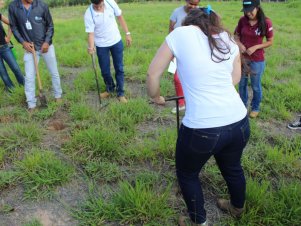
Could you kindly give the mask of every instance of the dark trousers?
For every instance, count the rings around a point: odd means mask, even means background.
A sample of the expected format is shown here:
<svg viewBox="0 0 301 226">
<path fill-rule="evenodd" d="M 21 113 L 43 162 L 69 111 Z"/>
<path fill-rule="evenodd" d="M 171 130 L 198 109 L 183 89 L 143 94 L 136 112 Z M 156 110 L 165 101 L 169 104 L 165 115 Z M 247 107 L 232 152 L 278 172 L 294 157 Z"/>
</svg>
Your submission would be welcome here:
<svg viewBox="0 0 301 226">
<path fill-rule="evenodd" d="M 204 207 L 204 201 L 201 184 L 199 178 L 199 173 L 204 165 L 212 155 L 214 156 L 221 173 L 227 184 L 230 195 L 230 199 L 233 206 L 240 208 L 244 207 L 245 198 L 246 184 L 243 170 L 241 164 L 241 158 L 243 150 L 247 143 L 250 135 L 250 131 L 248 117 L 246 116 L 245 118 L 238 122 L 225 126 L 215 128 L 201 129 L 192 129 L 182 125 L 179 132 L 176 149 L 176 169 L 178 181 L 186 204 L 188 209 L 189 214 L 192 221 L 199 224 L 206 221 L 206 213 Z"/>
<path fill-rule="evenodd" d="M 111 53 L 113 61 L 113 63 L 115 71 L 115 77 L 117 86 L 116 89 L 118 98 L 120 96 L 124 96 L 124 80 L 123 59 L 123 44 L 121 39 L 119 42 L 112 46 L 108 47 L 97 47 L 96 49 L 99 62 L 99 64 L 104 81 L 106 85 L 106 91 L 111 93 L 115 91 L 115 84 L 111 74 L 110 65 L 110 53 Z"/>
</svg>

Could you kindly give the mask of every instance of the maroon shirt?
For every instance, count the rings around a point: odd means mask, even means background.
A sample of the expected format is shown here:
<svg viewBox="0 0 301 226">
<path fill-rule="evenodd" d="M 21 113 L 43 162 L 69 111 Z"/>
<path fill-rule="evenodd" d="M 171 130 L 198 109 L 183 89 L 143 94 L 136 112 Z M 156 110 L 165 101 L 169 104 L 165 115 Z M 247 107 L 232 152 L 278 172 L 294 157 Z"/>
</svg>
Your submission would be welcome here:
<svg viewBox="0 0 301 226">
<path fill-rule="evenodd" d="M 242 16 L 244 17 L 241 17 L 235 30 L 235 34 L 236 34 L 240 37 L 240 41 L 246 48 L 247 49 L 253 46 L 258 44 L 262 44 L 264 36 L 261 35 L 258 28 L 258 23 L 252 26 L 250 25 L 249 20 L 246 16 Z M 244 57 L 252 61 L 258 62 L 260 61 L 264 61 L 264 49 L 257 49 L 250 57 L 247 53 L 243 54 Z M 270 19 L 266 18 L 266 33 L 265 37 L 268 39 L 273 37 L 273 30 L 272 23 Z"/>
</svg>

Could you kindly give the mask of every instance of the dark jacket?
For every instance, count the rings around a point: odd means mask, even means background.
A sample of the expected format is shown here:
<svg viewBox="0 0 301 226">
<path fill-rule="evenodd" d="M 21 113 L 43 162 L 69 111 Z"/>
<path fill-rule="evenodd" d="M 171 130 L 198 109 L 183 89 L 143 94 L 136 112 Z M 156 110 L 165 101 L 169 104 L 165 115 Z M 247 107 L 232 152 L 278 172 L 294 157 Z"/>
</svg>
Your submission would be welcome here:
<svg viewBox="0 0 301 226">
<path fill-rule="evenodd" d="M 10 26 L 15 37 L 18 42 L 22 43 L 25 41 L 30 42 L 34 42 L 36 50 L 40 50 L 43 43 L 46 42 L 50 45 L 52 44 L 52 39 L 54 32 L 53 22 L 48 6 L 41 0 L 33 0 L 33 2 L 30 9 L 28 10 L 25 9 L 21 1 L 22 0 L 15 0 L 9 4 L 9 16 Z M 27 19 L 31 24 L 33 30 L 28 30 L 26 27 L 26 23 Z"/>
</svg>

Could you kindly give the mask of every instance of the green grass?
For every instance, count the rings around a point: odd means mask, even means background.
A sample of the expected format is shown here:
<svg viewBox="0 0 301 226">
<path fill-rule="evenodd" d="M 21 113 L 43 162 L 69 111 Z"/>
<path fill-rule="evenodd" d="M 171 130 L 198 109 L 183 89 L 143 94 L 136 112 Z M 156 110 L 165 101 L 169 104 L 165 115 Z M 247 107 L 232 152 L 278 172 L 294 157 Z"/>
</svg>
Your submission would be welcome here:
<svg viewBox="0 0 301 226">
<path fill-rule="evenodd" d="M 9 192 L 10 186 L 19 186 L 26 189 L 21 198 L 35 198 L 56 196 L 55 191 L 66 184 L 74 174 L 84 178 L 86 183 L 93 188 L 86 200 L 80 201 L 76 207 L 66 204 L 68 209 L 75 209 L 72 215 L 78 220 L 80 225 L 174 225 L 179 213 L 184 211 L 185 207 L 183 200 L 175 194 L 176 186 L 174 155 L 177 134 L 175 116 L 170 114 L 171 107 L 160 107 L 149 105 L 145 88 L 146 72 L 152 59 L 168 32 L 169 16 L 173 10 L 185 2 L 144 2 L 140 3 L 120 4 L 133 39 L 133 47 L 124 49 L 125 93 L 129 100 L 127 105 L 120 105 L 115 97 L 103 101 L 107 106 L 99 108 L 97 92 L 91 58 L 87 53 L 87 35 L 84 31 L 83 15 L 87 6 L 61 7 L 51 9 L 55 27 L 54 42 L 63 89 L 64 105 L 58 105 L 53 102 L 51 77 L 42 60 L 39 66 L 43 84 L 49 105 L 47 109 L 42 109 L 30 116 L 26 110 L 25 96 L 22 87 L 17 87 L 11 94 L 4 92 L 4 84 L 0 81 L 0 89 L 4 93 L 0 97 L 0 192 L 4 191 Z M 265 12 L 272 20 L 275 33 L 274 45 L 266 50 L 266 58 L 267 66 L 262 80 L 263 92 L 262 110 L 258 119 L 250 120 L 251 128 L 251 138 L 243 154 L 242 161 L 247 182 L 247 191 L 246 212 L 240 220 L 233 219 L 226 215 L 214 216 L 217 225 L 299 225 L 301 221 L 300 216 L 301 135 L 297 132 L 292 132 L 284 127 L 301 112 L 301 68 L 300 61 L 301 31 L 300 14 L 301 4 L 296 0 L 286 3 L 262 3 Z M 206 192 L 215 197 L 228 197 L 227 187 L 213 159 L 204 167 L 200 176 Z M 233 31 L 240 16 L 241 1 L 211 1 L 212 8 L 219 13 L 226 28 Z M 164 72 L 161 82 L 161 94 L 166 97 L 175 95 L 172 75 Z M 62 131 L 47 131 L 45 127 L 52 119 L 63 115 L 62 120 L 67 120 L 67 128 Z M 18 56 L 18 63 L 24 72 L 23 48 L 14 41 Z M 33 219 L 24 225 L 37 225 L 41 224 Z M 104 81 L 99 77 L 101 91 L 105 90 Z M 1 214 L 8 214 L 12 209 L 8 207 L 4 211 L 0 210 Z M 8 67 L 11 79 L 16 83 L 14 76 Z M 209 1 L 201 1 L 200 6 L 208 5 Z M 74 166 L 66 160 L 70 158 L 74 162 Z"/>
<path fill-rule="evenodd" d="M 62 184 L 70 179 L 74 172 L 74 170 L 72 166 L 64 161 L 60 160 L 54 153 L 46 150 L 41 150 L 35 149 L 26 153 L 26 154 L 23 160 L 16 162 L 16 168 L 19 173 L 21 181 L 25 184 L 25 197 L 32 198 L 37 198 L 50 197 L 51 193 L 57 186 Z"/>
</svg>

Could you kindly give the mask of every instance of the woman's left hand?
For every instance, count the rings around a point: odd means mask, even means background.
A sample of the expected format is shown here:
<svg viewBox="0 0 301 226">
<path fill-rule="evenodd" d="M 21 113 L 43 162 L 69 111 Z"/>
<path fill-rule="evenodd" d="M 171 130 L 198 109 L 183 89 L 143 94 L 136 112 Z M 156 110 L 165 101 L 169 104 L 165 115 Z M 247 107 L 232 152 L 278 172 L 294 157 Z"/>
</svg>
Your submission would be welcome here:
<svg viewBox="0 0 301 226">
<path fill-rule="evenodd" d="M 257 46 L 253 46 L 249 48 L 246 50 L 246 52 L 249 56 L 253 54 L 257 49 Z"/>
</svg>

